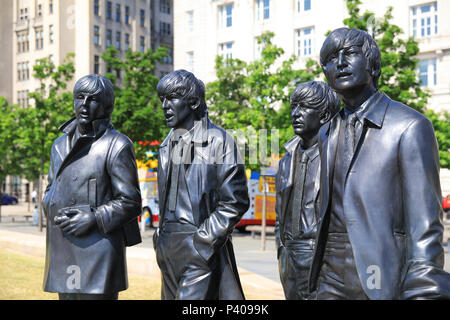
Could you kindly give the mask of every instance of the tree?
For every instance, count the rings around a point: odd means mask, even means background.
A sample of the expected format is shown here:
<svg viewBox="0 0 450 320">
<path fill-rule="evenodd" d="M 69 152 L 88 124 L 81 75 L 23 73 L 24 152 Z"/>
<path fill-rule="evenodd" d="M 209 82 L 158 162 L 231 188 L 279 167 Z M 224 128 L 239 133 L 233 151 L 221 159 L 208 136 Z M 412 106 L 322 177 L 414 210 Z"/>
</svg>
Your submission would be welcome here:
<svg viewBox="0 0 450 320">
<path fill-rule="evenodd" d="M 0 97 L 0 111 L 1 115 L 0 120 L 0 193 L 2 192 L 1 188 L 7 175 L 19 173 L 18 165 L 19 161 L 18 160 L 20 156 L 17 151 L 17 147 L 13 143 L 17 136 L 18 129 L 18 125 L 13 113 L 14 106 L 10 106 L 5 98 Z M 0 202 L 0 221 L 1 219 L 1 200 Z"/>
<path fill-rule="evenodd" d="M 159 81 L 158 77 L 154 75 L 157 63 L 161 61 L 167 54 L 166 48 L 158 47 L 155 51 L 149 50 L 144 53 L 128 50 L 125 55 L 125 60 L 118 57 L 119 52 L 116 48 L 110 47 L 102 56 L 108 67 L 112 72 L 105 74 L 113 83 L 115 91 L 115 107 L 112 116 L 112 122 L 116 129 L 126 135 L 134 142 L 136 151 L 136 158 L 144 162 L 148 162 L 151 150 L 138 142 L 149 141 L 160 141 L 167 135 L 168 131 L 165 125 L 165 121 L 159 98 L 156 91 L 156 87 Z M 118 79 L 119 74 L 122 79 Z"/>
<path fill-rule="evenodd" d="M 381 76 L 379 82 L 379 90 L 385 93 L 391 98 L 400 102 L 426 115 L 433 123 L 439 145 L 440 161 L 441 168 L 450 168 L 450 132 L 448 124 L 449 117 L 448 113 L 437 113 L 427 109 L 428 99 L 430 96 L 429 92 L 421 87 L 417 71 L 418 63 L 418 59 L 414 57 L 419 53 L 419 47 L 417 41 L 412 37 L 408 37 L 406 40 L 400 37 L 403 33 L 401 28 L 390 22 L 393 18 L 392 13 L 393 8 L 389 7 L 382 19 L 374 19 L 373 13 L 366 11 L 361 16 L 360 11 L 361 0 L 347 0 L 347 6 L 349 17 L 343 20 L 346 27 L 359 29 L 371 33 L 380 48 L 382 64 Z"/>
<path fill-rule="evenodd" d="M 206 85 L 206 97 L 209 107 L 211 119 L 225 129 L 238 129 L 245 133 L 248 138 L 250 130 L 254 130 L 255 134 L 259 133 L 261 129 L 279 129 L 280 137 L 280 145 L 284 143 L 294 135 L 291 127 L 289 98 L 296 84 L 312 80 L 320 71 L 316 62 L 309 60 L 305 70 L 294 70 L 292 66 L 297 57 L 292 56 L 282 62 L 281 57 L 284 53 L 283 49 L 278 47 L 272 43 L 274 32 L 267 32 L 258 37 L 258 43 L 263 46 L 260 59 L 250 62 L 229 58 L 225 59 L 220 56 L 216 57 L 216 70 L 217 80 Z M 250 160 L 246 151 L 246 163 L 249 168 L 256 170 L 260 169 L 260 164 Z M 268 143 L 271 143 L 272 136 L 268 131 Z M 247 146 L 251 147 L 252 143 L 247 137 Z"/>
<path fill-rule="evenodd" d="M 73 116 L 73 97 L 71 91 L 64 91 L 67 87 L 67 82 L 72 79 L 75 71 L 73 61 L 74 54 L 69 54 L 62 64 L 57 68 L 49 58 L 40 59 L 34 67 L 33 77 L 40 81 L 40 88 L 34 92 L 30 93 L 30 98 L 33 98 L 34 104 L 23 107 L 16 106 L 12 111 L 19 128 L 17 136 L 13 141 L 21 155 L 20 162 L 20 172 L 29 180 L 34 180 L 39 178 L 38 199 L 42 199 L 41 180 L 44 174 L 48 172 L 50 160 L 51 147 L 55 139 L 61 134 L 58 130 L 59 126 L 61 125 Z M 39 212 L 41 212 L 40 201 L 39 202 Z"/>
</svg>

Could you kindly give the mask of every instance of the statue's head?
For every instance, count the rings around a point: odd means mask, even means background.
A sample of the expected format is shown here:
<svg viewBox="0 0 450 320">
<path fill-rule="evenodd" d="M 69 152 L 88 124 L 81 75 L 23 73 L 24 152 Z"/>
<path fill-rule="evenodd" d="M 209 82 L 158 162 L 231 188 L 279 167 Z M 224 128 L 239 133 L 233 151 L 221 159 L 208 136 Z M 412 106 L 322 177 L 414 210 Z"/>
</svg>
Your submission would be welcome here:
<svg viewBox="0 0 450 320">
<path fill-rule="evenodd" d="M 334 114 L 339 110 L 340 104 L 340 100 L 338 96 L 326 83 L 317 81 L 308 82 L 299 84 L 294 90 L 290 98 L 292 123 L 295 134 L 305 138 L 311 138 L 317 134 L 321 126 L 331 119 Z"/>
<path fill-rule="evenodd" d="M 361 30 L 344 28 L 339 28 L 330 33 L 326 39 L 320 51 L 320 61 L 322 68 L 330 86 L 339 93 L 348 90 L 352 91 L 359 87 L 372 86 L 376 89 L 378 88 L 378 80 L 381 74 L 381 55 L 378 46 L 371 36 L 366 32 Z"/>
<path fill-rule="evenodd" d="M 100 75 L 93 74 L 85 76 L 77 81 L 73 89 L 74 105 L 74 109 L 75 115 L 79 123 L 83 125 L 89 124 L 94 120 L 106 118 L 110 117 L 114 107 L 115 98 L 112 84 L 109 79 Z"/>
<path fill-rule="evenodd" d="M 202 81 L 196 78 L 192 73 L 185 70 L 176 70 L 164 76 L 159 82 L 157 86 L 157 92 L 161 100 L 167 126 L 173 128 L 179 128 L 190 129 L 188 123 L 193 123 L 194 120 L 202 118 L 205 114 L 207 110 L 205 99 L 205 87 Z"/>
</svg>

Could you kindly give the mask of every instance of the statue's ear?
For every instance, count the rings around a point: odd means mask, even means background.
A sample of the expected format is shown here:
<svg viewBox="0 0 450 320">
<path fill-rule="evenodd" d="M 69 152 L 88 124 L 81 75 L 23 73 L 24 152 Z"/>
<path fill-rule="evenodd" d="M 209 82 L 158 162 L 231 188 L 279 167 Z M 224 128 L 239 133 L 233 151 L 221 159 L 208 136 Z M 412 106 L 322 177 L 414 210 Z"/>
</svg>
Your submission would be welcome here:
<svg viewBox="0 0 450 320">
<path fill-rule="evenodd" d="M 328 110 L 324 112 L 321 116 L 320 120 L 320 124 L 323 125 L 331 119 L 331 115 L 330 110 L 329 112 Z"/>
<path fill-rule="evenodd" d="M 201 99 L 199 98 L 193 98 L 189 101 L 190 107 L 195 113 L 197 113 L 199 108 L 201 105 Z"/>
</svg>

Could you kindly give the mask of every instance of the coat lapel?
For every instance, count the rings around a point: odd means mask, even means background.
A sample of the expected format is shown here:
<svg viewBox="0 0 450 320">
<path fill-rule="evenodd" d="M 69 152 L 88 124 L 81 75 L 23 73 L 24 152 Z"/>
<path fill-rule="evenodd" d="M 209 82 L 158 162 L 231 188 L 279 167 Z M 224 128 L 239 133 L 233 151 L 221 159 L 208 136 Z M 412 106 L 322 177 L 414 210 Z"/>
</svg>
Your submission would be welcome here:
<svg viewBox="0 0 450 320">
<path fill-rule="evenodd" d="M 199 204 L 201 195 L 205 189 L 202 183 L 205 182 L 203 177 L 207 177 L 206 172 L 210 163 L 210 147 L 212 143 L 213 136 L 209 137 L 208 132 L 212 125 L 207 116 L 206 116 L 194 125 L 194 129 L 192 137 L 193 149 L 189 146 L 185 155 L 184 159 L 187 166 L 185 166 L 185 181 L 193 212 L 199 212 Z M 193 157 L 191 157 L 191 152 L 194 152 Z M 192 164 L 190 162 L 192 158 Z"/>
<path fill-rule="evenodd" d="M 384 121 L 384 117 L 389 103 L 389 99 L 384 93 L 378 92 L 373 97 L 367 106 L 367 110 L 363 116 L 363 126 L 356 140 L 357 141 L 352 159 L 349 166 L 346 170 L 346 174 L 345 183 L 349 172 L 357 158 L 360 151 L 365 140 L 368 131 L 374 129 L 380 129 Z"/>
<path fill-rule="evenodd" d="M 286 168 L 288 168 L 288 171 L 284 170 L 284 175 L 281 177 L 282 181 L 280 191 L 282 202 L 280 221 L 282 223 L 283 220 L 286 213 L 287 207 L 292 191 L 293 187 L 295 154 L 295 150 L 296 150 L 300 141 L 300 136 L 296 136 L 284 144 L 284 149 L 285 148 L 287 152 L 286 157 L 287 157 L 286 162 Z"/>
<path fill-rule="evenodd" d="M 322 194 L 321 209 L 320 217 L 323 218 L 327 210 L 329 202 L 329 198 L 331 191 L 332 180 L 333 175 L 338 141 L 339 140 L 340 116 L 338 112 L 333 119 L 324 125 L 321 130 L 319 140 L 319 148 L 321 155 L 321 185 L 320 189 Z"/>
<path fill-rule="evenodd" d="M 160 206 L 160 216 L 164 215 L 165 209 L 165 205 L 167 193 L 168 177 L 169 163 L 170 161 L 169 156 L 170 158 L 169 142 L 173 133 L 173 128 L 161 145 L 159 149 L 158 173 L 157 180 L 158 178 L 158 189 L 160 201 L 159 208 Z"/>
</svg>

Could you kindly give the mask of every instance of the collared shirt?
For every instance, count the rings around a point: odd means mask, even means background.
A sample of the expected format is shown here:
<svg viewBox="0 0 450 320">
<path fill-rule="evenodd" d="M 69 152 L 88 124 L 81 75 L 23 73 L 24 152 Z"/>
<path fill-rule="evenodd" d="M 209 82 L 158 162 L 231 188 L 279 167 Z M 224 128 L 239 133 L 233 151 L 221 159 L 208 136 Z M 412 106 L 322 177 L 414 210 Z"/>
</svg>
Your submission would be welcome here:
<svg viewBox="0 0 450 320">
<path fill-rule="evenodd" d="M 319 212 L 316 212 L 316 196 L 315 188 L 320 162 L 318 143 L 307 149 L 303 149 L 299 143 L 295 151 L 291 161 L 294 161 L 294 179 L 297 177 L 295 170 L 300 170 L 300 161 L 301 153 L 304 152 L 308 155 L 308 159 L 306 167 L 306 171 L 305 182 L 303 190 L 302 208 L 293 208 L 294 193 L 294 189 L 291 191 L 287 208 L 287 214 L 285 218 L 285 224 L 284 231 L 286 240 L 297 240 L 299 239 L 294 239 L 292 231 L 293 231 L 292 220 L 293 210 L 301 210 L 300 216 L 301 218 L 300 225 L 301 235 L 300 239 L 314 239 L 317 231 L 317 223 Z M 295 185 L 295 181 L 293 181 L 293 186 Z"/>
<path fill-rule="evenodd" d="M 184 224 L 187 223 L 195 225 L 194 218 L 192 212 L 192 208 L 189 197 L 187 197 L 187 186 L 185 176 L 186 174 L 185 165 L 187 158 L 191 153 L 191 149 L 192 139 L 194 132 L 201 123 L 202 122 L 196 122 L 193 128 L 181 135 L 176 135 L 177 131 L 175 130 L 170 140 L 170 166 L 168 178 L 169 180 L 168 187 L 169 193 L 172 186 L 171 175 L 172 171 L 174 168 L 174 163 L 179 164 L 178 185 L 176 204 L 175 211 L 171 211 L 170 209 L 169 201 L 170 195 L 166 198 L 166 202 L 164 218 L 164 223 L 169 222 L 176 222 Z M 173 152 L 181 152 L 182 149 L 181 159 L 177 159 L 178 161 L 173 162 L 174 156 Z"/>
<path fill-rule="evenodd" d="M 346 108 L 340 110 L 339 112 L 338 121 L 341 122 L 339 130 L 337 152 L 336 156 L 332 188 L 331 207 L 331 217 L 330 221 L 329 232 L 338 233 L 346 233 L 346 229 L 344 209 L 343 201 L 345 184 L 346 172 L 347 168 L 343 167 L 346 162 L 345 155 L 345 125 L 347 117 L 350 113 L 355 112 L 357 120 L 355 124 L 355 140 L 357 144 L 363 131 L 363 126 L 371 105 L 376 101 L 381 93 L 377 91 L 359 107 L 353 111 Z"/>
</svg>

